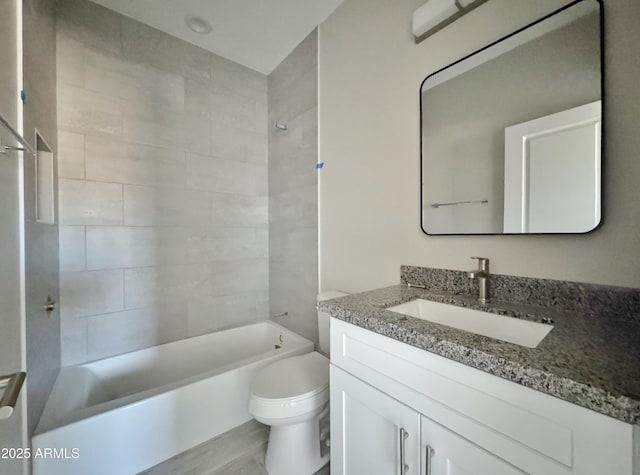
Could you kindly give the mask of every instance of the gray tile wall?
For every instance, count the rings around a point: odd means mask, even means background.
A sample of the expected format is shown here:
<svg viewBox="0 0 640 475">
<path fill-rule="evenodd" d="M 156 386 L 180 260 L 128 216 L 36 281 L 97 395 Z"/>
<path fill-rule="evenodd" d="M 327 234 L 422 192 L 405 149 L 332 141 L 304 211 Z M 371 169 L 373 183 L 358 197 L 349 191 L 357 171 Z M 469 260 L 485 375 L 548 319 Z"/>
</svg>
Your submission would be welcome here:
<svg viewBox="0 0 640 475">
<path fill-rule="evenodd" d="M 50 313 L 45 311 L 44 305 L 49 295 L 55 302 L 59 301 L 58 254 L 58 223 L 51 224 L 38 222 L 36 214 L 37 175 L 35 160 L 25 155 L 23 173 L 24 196 L 25 288 L 25 319 L 27 380 L 28 434 L 32 434 L 39 419 L 60 367 L 60 319 L 58 306 Z M 23 87 L 26 94 L 24 105 L 24 137 L 36 146 L 36 129 L 54 153 L 54 160 L 57 155 L 56 92 L 56 29 L 56 0 L 23 0 L 22 5 L 23 31 Z"/>
<path fill-rule="evenodd" d="M 288 316 L 276 320 L 292 330 L 316 342 L 318 338 L 315 302 L 318 289 L 318 194 L 316 165 L 318 156 L 317 89 L 317 31 L 313 31 L 269 76 L 269 258 L 270 302 L 272 315 L 288 311 Z M 284 131 L 275 128 L 275 123 L 287 124 L 288 130 Z"/>
<path fill-rule="evenodd" d="M 267 105 L 268 82 L 265 76 L 89 2 L 74 0 L 58 1 L 58 83 L 62 364 L 73 364 L 268 318 L 268 284 Z"/>
</svg>

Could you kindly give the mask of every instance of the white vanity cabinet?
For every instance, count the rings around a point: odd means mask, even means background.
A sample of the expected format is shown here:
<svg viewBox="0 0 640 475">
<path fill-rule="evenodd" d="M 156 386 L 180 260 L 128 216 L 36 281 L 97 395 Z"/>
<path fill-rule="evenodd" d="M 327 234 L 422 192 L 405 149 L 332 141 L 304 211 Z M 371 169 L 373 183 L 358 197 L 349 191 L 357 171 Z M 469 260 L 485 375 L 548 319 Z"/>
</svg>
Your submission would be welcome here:
<svg viewBox="0 0 640 475">
<path fill-rule="evenodd" d="M 404 464 L 406 473 L 417 473 L 420 462 L 420 414 L 378 390 L 334 366 L 331 366 L 331 401 L 343 410 L 332 413 L 331 425 L 332 429 L 331 449 L 333 458 L 342 460 L 340 466 L 332 463 L 332 474 L 402 475 L 400 467 Z"/>
<path fill-rule="evenodd" d="M 526 473 L 500 458 L 434 421 L 422 415 L 421 422 L 421 446 L 423 453 L 422 465 L 424 469 L 422 473 L 432 475 L 469 475 L 480 474 L 503 475 L 521 475 Z"/>
<path fill-rule="evenodd" d="M 640 475 L 639 432 L 637 427 L 595 412 L 372 332 L 333 318 L 331 322 L 331 373 L 332 475 L 401 475 L 400 428 L 410 434 L 404 440 L 404 462 L 408 467 L 407 475 L 506 475 L 521 474 L 544 475 Z M 430 448 L 430 468 L 427 453 Z"/>
</svg>

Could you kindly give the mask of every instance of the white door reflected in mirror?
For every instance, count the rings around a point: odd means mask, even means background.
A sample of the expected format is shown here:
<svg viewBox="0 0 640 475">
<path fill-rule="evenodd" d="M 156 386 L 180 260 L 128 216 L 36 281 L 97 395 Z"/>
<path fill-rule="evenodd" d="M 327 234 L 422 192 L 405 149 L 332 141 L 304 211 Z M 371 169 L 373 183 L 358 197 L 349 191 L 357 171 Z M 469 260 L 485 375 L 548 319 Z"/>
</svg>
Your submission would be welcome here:
<svg viewBox="0 0 640 475">
<path fill-rule="evenodd" d="M 601 100 L 505 128 L 504 233 L 583 233 L 592 230 L 600 223 L 601 213 L 600 199 L 601 177 Z"/>
</svg>

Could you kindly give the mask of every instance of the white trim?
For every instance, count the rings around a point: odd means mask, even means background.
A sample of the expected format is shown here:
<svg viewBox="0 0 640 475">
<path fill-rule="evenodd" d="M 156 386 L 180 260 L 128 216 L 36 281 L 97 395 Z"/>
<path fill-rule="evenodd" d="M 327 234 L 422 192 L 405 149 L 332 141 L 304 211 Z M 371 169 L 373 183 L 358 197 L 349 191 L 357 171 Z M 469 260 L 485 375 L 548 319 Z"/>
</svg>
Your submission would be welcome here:
<svg viewBox="0 0 640 475">
<path fill-rule="evenodd" d="M 20 153 L 20 158 L 18 164 L 18 215 L 19 237 L 19 268 L 20 290 L 20 362 L 21 370 L 26 372 L 26 284 L 25 261 L 25 235 L 24 178 L 24 153 Z M 22 91 L 24 83 L 23 72 L 23 17 L 22 0 L 16 0 L 16 65 L 17 91 Z M 27 389 L 27 382 L 25 381 L 20 397 L 22 434 L 22 447 L 29 447 L 28 428 L 28 404 L 26 395 Z M 22 100 L 20 97 L 17 102 L 17 131 L 24 137 L 24 109 Z M 26 459 L 22 465 L 23 475 L 28 475 L 30 471 L 30 464 Z"/>
</svg>

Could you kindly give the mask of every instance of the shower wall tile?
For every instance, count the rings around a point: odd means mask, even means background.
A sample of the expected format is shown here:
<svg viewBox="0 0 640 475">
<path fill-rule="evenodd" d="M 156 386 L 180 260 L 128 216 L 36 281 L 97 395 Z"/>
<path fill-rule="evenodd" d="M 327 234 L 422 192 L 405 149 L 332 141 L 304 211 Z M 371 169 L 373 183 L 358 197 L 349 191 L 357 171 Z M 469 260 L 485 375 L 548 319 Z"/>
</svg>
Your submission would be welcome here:
<svg viewBox="0 0 640 475">
<path fill-rule="evenodd" d="M 99 227 L 89 226 L 87 230 L 87 266 L 88 270 L 123 268 L 149 266 L 161 264 L 176 264 L 186 261 L 186 229 L 178 227 Z"/>
<path fill-rule="evenodd" d="M 237 259 L 263 257 L 268 257 L 268 233 L 267 229 L 251 228 L 223 228 L 212 226 L 208 226 L 190 229 L 188 237 L 188 262 L 214 261 L 225 259 Z"/>
<path fill-rule="evenodd" d="M 89 351 L 88 355 L 89 359 L 96 359 L 136 350 L 185 338 L 187 334 L 186 316 L 187 312 L 186 303 L 168 303 L 159 308 L 146 308 L 88 317 L 87 322 L 87 339 Z"/>
<path fill-rule="evenodd" d="M 303 291 L 316 284 L 317 274 L 308 270 L 309 266 L 313 267 L 317 259 L 314 252 L 309 252 L 317 241 L 317 229 L 309 228 L 299 228 L 288 231 L 280 231 L 272 230 L 270 234 L 270 240 L 272 244 L 270 248 L 270 286 L 273 291 L 280 289 L 282 295 L 278 297 L 290 299 L 294 296 L 298 299 L 309 299 L 313 300 L 316 295 Z"/>
<path fill-rule="evenodd" d="M 268 319 L 269 306 L 268 302 L 269 298 L 268 293 L 246 293 L 226 296 L 208 296 L 189 300 L 188 306 L 188 330 L 189 336 L 193 336 L 249 324 Z"/>
<path fill-rule="evenodd" d="M 277 164 L 270 165 L 269 182 L 269 191 L 270 195 L 275 196 L 290 190 L 306 187 L 316 187 L 318 179 L 318 172 L 315 161 L 317 158 L 317 149 L 300 152 L 288 156 L 287 160 L 282 160 Z"/>
<path fill-rule="evenodd" d="M 123 119 L 123 138 L 128 141 L 168 148 L 174 150 L 182 150 L 195 153 L 208 154 L 211 148 L 210 129 L 210 123 L 196 116 L 191 116 L 141 104 L 135 104 L 128 102 L 124 104 Z"/>
<path fill-rule="evenodd" d="M 85 230 L 85 226 L 59 226 L 59 263 L 61 272 L 74 271 L 82 271 L 86 270 L 86 253 Z"/>
<path fill-rule="evenodd" d="M 268 146 L 265 134 L 246 129 L 235 127 L 227 123 L 214 122 L 211 129 L 212 145 L 211 154 L 217 157 L 232 160 L 262 164 L 266 165 L 268 156 Z"/>
<path fill-rule="evenodd" d="M 115 53 L 121 53 L 121 15 L 98 5 L 87 2 L 75 0 L 58 0 L 57 23 L 58 38 L 68 36 L 88 46 L 99 48 Z M 63 55 L 57 54 L 58 59 Z"/>
<path fill-rule="evenodd" d="M 276 129 L 271 131 L 270 140 L 270 152 L 283 157 L 289 157 L 288 160 L 278 160 L 277 166 L 288 165 L 298 169 L 302 167 L 305 167 L 309 164 L 301 160 L 293 160 L 296 155 L 313 153 L 317 154 L 317 120 L 318 113 L 317 106 L 309 109 L 298 116 L 286 121 L 271 109 L 270 114 L 270 122 L 286 122 L 289 128 L 285 133 Z"/>
<path fill-rule="evenodd" d="M 269 268 L 270 314 L 288 312 L 288 316 L 278 318 L 277 322 L 310 339 L 317 342 L 317 316 L 315 299 L 318 290 L 317 171 L 317 33 L 313 31 L 269 76 Z M 287 126 L 287 131 L 276 129 L 274 123 L 281 123 Z"/>
<path fill-rule="evenodd" d="M 124 192 L 124 221 L 126 226 L 177 226 L 196 225 L 200 224 L 212 214 L 212 203 L 211 193 L 206 191 L 147 186 L 125 185 Z M 266 208 L 262 214 L 266 215 Z"/>
<path fill-rule="evenodd" d="M 203 155 L 187 154 L 187 187 L 192 188 L 227 193 L 234 193 L 248 195 L 267 196 L 267 180 L 268 172 L 266 164 L 262 165 L 222 159 Z"/>
<path fill-rule="evenodd" d="M 317 333 L 317 318 L 310 318 L 310 308 L 316 309 L 315 295 L 308 290 L 313 287 L 313 282 L 317 277 L 310 274 L 304 275 L 295 272 L 295 277 L 303 277 L 297 281 L 287 275 L 292 268 L 276 260 L 270 260 L 270 291 L 271 297 L 270 302 L 272 315 L 288 312 L 288 316 L 280 317 L 275 321 L 299 334 L 304 335 L 310 338 Z"/>
<path fill-rule="evenodd" d="M 211 280 L 213 296 L 222 296 L 235 295 L 247 292 L 267 293 L 269 289 L 269 262 L 267 257 L 255 258 L 232 260 L 224 260 L 211 262 L 212 274 Z"/>
<path fill-rule="evenodd" d="M 84 44 L 67 35 L 60 34 L 57 38 L 57 47 L 64 51 L 65 54 L 57 58 L 57 81 L 60 83 L 80 87 L 84 87 Z"/>
<path fill-rule="evenodd" d="M 25 154 L 20 180 L 24 187 L 24 224 L 23 228 L 24 251 L 22 261 L 24 265 L 24 340 L 19 346 L 24 347 L 23 366 L 28 375 L 22 394 L 26 396 L 25 406 L 27 435 L 32 434 L 39 420 L 60 367 L 60 316 L 58 307 L 46 315 L 42 308 L 44 298 L 48 295 L 59 301 L 58 221 L 52 224 L 38 223 L 36 217 L 36 167 L 33 158 Z M 24 136 L 34 144 L 36 129 L 57 157 L 55 25 L 56 7 L 54 0 L 24 0 L 20 2 L 2 2 L 0 17 L 5 41 L 16 25 L 10 12 L 21 6 L 21 39 L 20 52 L 23 62 L 21 69 L 24 90 L 28 99 L 23 103 L 21 124 Z M 13 300 L 22 300 L 19 295 L 4 296 L 0 297 L 3 306 L 2 343 L 5 355 L 12 352 L 13 344 L 6 340 L 14 336 L 13 325 L 8 323 L 4 313 L 13 309 Z M 13 88 L 6 82 L 18 72 L 12 60 L 5 57 L 14 49 L 4 41 L 0 43 L 5 54 L 1 65 L 3 69 L 2 92 L 5 97 L 14 95 Z M 14 207 L 11 190 L 6 190 L 2 206 Z M 15 473 L 6 464 L 7 460 L 2 460 L 2 473 Z M 0 433 L 7 434 L 12 426 L 3 421 Z M 11 272 L 11 266 L 1 268 L 6 279 Z M 6 446 L 10 439 L 0 436 L 0 445 Z M 4 248 L 4 252 L 11 252 L 12 246 Z M 6 226 L 13 227 L 13 223 L 2 222 Z M 11 112 L 3 109 L 2 114 Z M 3 248 L 8 243 L 2 242 Z"/>
<path fill-rule="evenodd" d="M 61 309 L 63 316 L 62 320 L 124 310 L 124 271 L 119 269 L 88 272 L 62 272 L 60 278 Z"/>
<path fill-rule="evenodd" d="M 269 203 L 271 222 L 274 226 L 301 227 L 307 227 L 312 228 L 317 225 L 318 215 L 318 199 L 317 182 L 310 185 L 283 192 L 272 196 Z"/>
<path fill-rule="evenodd" d="M 94 182 L 77 180 L 59 179 L 59 210 L 60 224 L 67 225 L 89 225 L 93 224 L 110 225 L 123 224 L 123 186 L 119 184 Z"/>
<path fill-rule="evenodd" d="M 76 364 L 84 362 L 88 360 L 87 353 L 87 318 L 75 318 L 67 316 L 61 319 L 61 346 L 64 350 L 61 354 L 61 365 L 64 366 Z"/>
<path fill-rule="evenodd" d="M 262 74 L 244 66 L 214 54 L 211 54 L 211 76 L 213 87 L 226 87 L 240 94 L 250 97 L 258 98 L 267 96 L 268 92 L 268 78 Z"/>
<path fill-rule="evenodd" d="M 60 178 L 85 179 L 85 138 L 83 135 L 67 132 L 63 130 L 58 130 L 58 175 Z"/>
<path fill-rule="evenodd" d="M 86 175 L 88 180 L 156 186 L 184 186 L 186 173 L 185 153 L 181 151 L 114 140 L 102 137 L 86 136 Z"/>
<path fill-rule="evenodd" d="M 252 196 L 224 193 L 211 193 L 211 206 L 210 211 L 211 223 L 218 226 L 235 228 L 242 227 L 268 227 L 268 197 L 264 196 Z"/>
<path fill-rule="evenodd" d="M 60 84 L 57 91 L 58 109 L 58 125 L 64 130 L 84 134 L 92 134 L 112 136 L 121 136 L 123 128 L 122 101 L 81 88 Z"/>
<path fill-rule="evenodd" d="M 210 53 L 202 49 L 152 28 L 129 18 L 121 17 L 122 25 L 122 47 L 124 57 L 139 63 L 150 64 L 164 71 L 171 72 L 186 77 L 209 80 L 211 76 L 210 63 Z"/>
<path fill-rule="evenodd" d="M 177 112 L 183 112 L 185 105 L 185 89 L 184 78 L 180 75 L 164 72 L 149 66 L 125 59 L 115 55 L 88 48 L 85 52 L 84 61 L 85 74 L 84 87 L 88 90 L 97 92 L 152 107 L 167 109 Z"/>
<path fill-rule="evenodd" d="M 60 242 L 62 279 L 61 318 L 63 322 L 62 357 L 65 365 L 129 351 L 203 332 L 268 319 L 268 81 L 268 77 L 85 0 L 60 0 L 57 49 L 58 105 L 60 152 Z M 200 301 L 205 314 L 195 317 L 193 308 Z M 207 305 L 221 305 L 221 310 L 204 310 Z"/>
<path fill-rule="evenodd" d="M 318 85 L 317 68 L 313 68 L 300 74 L 299 78 L 291 82 L 289 87 L 275 90 L 270 96 L 271 111 L 281 120 L 288 121 L 317 106 L 317 93 Z"/>
<path fill-rule="evenodd" d="M 295 83 L 299 81 L 301 76 L 310 71 L 317 69 L 317 57 L 318 43 L 317 34 L 312 33 L 302 42 L 298 45 L 292 54 L 281 63 L 269 76 L 269 94 L 280 93 L 289 89 Z"/>
<path fill-rule="evenodd" d="M 269 130 L 268 105 L 268 98 L 266 94 L 264 97 L 261 96 L 256 99 L 256 132 L 262 134 L 267 135 Z"/>
<path fill-rule="evenodd" d="M 243 96 L 225 87 L 212 88 L 210 84 L 197 80 L 187 79 L 184 90 L 186 106 L 186 111 L 190 114 L 202 116 L 215 122 L 242 129 L 255 131 L 256 126 L 256 103 L 255 99 Z"/>
<path fill-rule="evenodd" d="M 184 301 L 188 299 L 212 294 L 212 274 L 210 262 L 202 264 L 182 264 L 171 266 L 158 266 L 141 268 L 125 269 L 124 274 L 125 302 L 125 308 L 130 309 L 153 306 L 159 303 L 178 301 Z"/>
</svg>

